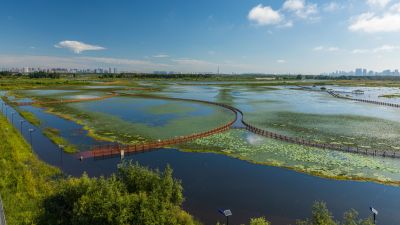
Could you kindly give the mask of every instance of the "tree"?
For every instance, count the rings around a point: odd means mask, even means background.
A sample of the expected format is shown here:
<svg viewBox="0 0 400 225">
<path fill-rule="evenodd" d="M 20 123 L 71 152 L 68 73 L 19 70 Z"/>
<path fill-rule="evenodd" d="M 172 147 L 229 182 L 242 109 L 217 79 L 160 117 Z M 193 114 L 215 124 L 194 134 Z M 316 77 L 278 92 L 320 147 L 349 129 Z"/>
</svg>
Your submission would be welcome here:
<svg viewBox="0 0 400 225">
<path fill-rule="evenodd" d="M 311 219 L 308 219 L 304 221 L 297 221 L 297 225 L 337 225 L 337 223 L 333 220 L 333 216 L 332 215 L 329 211 L 325 203 L 323 202 L 315 202 L 312 207 L 312 215 Z"/>
<path fill-rule="evenodd" d="M 181 205 L 183 201 L 182 188 L 180 181 L 174 179 L 172 169 L 168 166 L 162 173 L 158 171 L 154 171 L 136 164 L 128 163 L 124 163 L 118 166 L 118 172 L 109 178 L 89 178 L 86 174 L 79 178 L 69 178 L 61 182 L 57 192 L 49 198 L 45 199 L 44 204 L 44 212 L 39 220 L 38 224 L 66 225 L 102 224 L 107 225 L 121 225 L 136 224 L 141 225 L 164 224 L 168 225 L 179 224 L 194 224 L 196 223 L 190 215 L 181 209 Z"/>
<path fill-rule="evenodd" d="M 264 217 L 261 217 L 257 218 L 251 218 L 250 223 L 250 225 L 270 225 L 270 221 L 269 223 Z"/>
</svg>

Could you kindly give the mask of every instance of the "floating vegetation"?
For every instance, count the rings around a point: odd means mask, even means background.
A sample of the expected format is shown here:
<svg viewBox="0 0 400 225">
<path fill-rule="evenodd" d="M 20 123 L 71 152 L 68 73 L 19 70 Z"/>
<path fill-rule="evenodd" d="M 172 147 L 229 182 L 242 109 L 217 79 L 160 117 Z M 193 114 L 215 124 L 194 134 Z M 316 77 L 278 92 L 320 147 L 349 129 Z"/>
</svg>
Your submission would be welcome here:
<svg viewBox="0 0 400 225">
<path fill-rule="evenodd" d="M 40 126 L 41 122 L 32 112 L 27 111 L 17 110 L 20 115 L 24 118 L 30 123 L 35 126 Z"/>
<path fill-rule="evenodd" d="M 385 183 L 400 184 L 400 161 L 395 159 L 369 156 L 334 151 L 302 146 L 283 142 L 276 140 L 262 137 L 257 135 L 251 134 L 244 130 L 233 129 L 229 131 L 204 138 L 195 140 L 187 144 L 181 145 L 182 149 L 193 151 L 210 151 L 228 155 L 237 158 L 255 163 L 289 168 L 294 170 L 325 177 L 339 179 L 370 180 Z"/>
<path fill-rule="evenodd" d="M 103 140 L 123 143 L 128 144 L 136 144 L 151 140 L 171 138 L 201 132 L 212 129 L 228 122 L 233 119 L 234 115 L 231 111 L 216 106 L 180 101 L 172 101 L 145 99 L 126 97 L 116 97 L 116 98 L 95 102 L 86 102 L 54 105 L 48 106 L 48 111 L 56 114 L 64 118 L 72 120 L 84 126 L 91 136 Z"/>
<path fill-rule="evenodd" d="M 47 136 L 52 142 L 60 146 L 65 152 L 69 153 L 73 153 L 77 152 L 77 148 L 62 137 L 60 135 L 60 131 L 54 128 L 53 128 L 48 127 L 43 129 L 43 134 Z"/>
<path fill-rule="evenodd" d="M 396 93 L 394 94 L 388 94 L 380 95 L 377 97 L 386 98 L 400 98 L 400 93 Z"/>
<path fill-rule="evenodd" d="M 336 115 L 314 114 L 285 111 L 276 111 L 264 114 L 256 113 L 247 113 L 245 117 L 247 121 L 261 128 L 284 134 L 289 136 L 306 138 L 315 141 L 362 147 L 366 147 L 379 150 L 397 150 L 394 146 L 400 146 L 400 123 L 388 120 L 371 117 L 348 115 Z M 379 143 L 386 143 L 391 145 L 383 146 Z"/>
</svg>

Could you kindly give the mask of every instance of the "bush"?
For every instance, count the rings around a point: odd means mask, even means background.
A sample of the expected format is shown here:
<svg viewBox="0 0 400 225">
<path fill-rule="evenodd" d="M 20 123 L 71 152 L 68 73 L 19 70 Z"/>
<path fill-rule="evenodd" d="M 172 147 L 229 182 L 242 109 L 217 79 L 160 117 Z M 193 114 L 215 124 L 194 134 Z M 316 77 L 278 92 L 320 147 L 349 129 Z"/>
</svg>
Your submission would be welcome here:
<svg viewBox="0 0 400 225">
<path fill-rule="evenodd" d="M 97 224 L 136 224 L 140 225 L 161 224 L 196 224 L 191 216 L 185 212 L 180 208 L 183 201 L 182 188 L 181 183 L 172 177 L 172 170 L 169 166 L 162 172 L 150 170 L 137 164 L 124 163 L 119 166 L 117 173 L 109 178 L 89 178 L 86 174 L 81 178 L 70 178 L 60 183 L 58 192 L 44 201 L 44 205 L 45 213 L 43 214 L 39 224 L 64 225 Z"/>
</svg>

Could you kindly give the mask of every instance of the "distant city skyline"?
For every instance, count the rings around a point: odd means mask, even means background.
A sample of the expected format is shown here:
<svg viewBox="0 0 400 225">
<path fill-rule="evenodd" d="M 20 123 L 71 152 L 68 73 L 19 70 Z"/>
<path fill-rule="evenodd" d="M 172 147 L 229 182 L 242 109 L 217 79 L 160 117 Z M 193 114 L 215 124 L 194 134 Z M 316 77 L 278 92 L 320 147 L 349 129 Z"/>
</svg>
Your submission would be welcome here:
<svg viewBox="0 0 400 225">
<path fill-rule="evenodd" d="M 393 70 L 400 67 L 400 0 L 287 0 L 283 1 L 263 0 L 219 0 L 189 1 L 180 0 L 166 1 L 157 0 L 143 1 L 121 0 L 117 2 L 100 0 L 95 3 L 73 0 L 65 1 L 3 0 L 0 18 L 0 68 L 42 67 L 51 68 L 117 68 L 121 71 L 151 72 L 155 71 L 204 72 L 223 73 L 320 74 L 329 71 L 349 71 L 362 66 L 374 71 Z"/>
</svg>

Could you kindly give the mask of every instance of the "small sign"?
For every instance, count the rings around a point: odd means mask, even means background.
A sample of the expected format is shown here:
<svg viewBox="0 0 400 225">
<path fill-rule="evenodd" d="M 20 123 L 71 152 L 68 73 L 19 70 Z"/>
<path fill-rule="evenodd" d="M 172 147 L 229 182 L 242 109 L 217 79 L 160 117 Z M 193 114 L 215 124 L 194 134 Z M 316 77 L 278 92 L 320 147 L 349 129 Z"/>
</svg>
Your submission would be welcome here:
<svg viewBox="0 0 400 225">
<path fill-rule="evenodd" d="M 218 211 L 223 215 L 226 217 L 231 216 L 232 216 L 232 213 L 230 209 L 222 210 L 224 209 L 219 209 Z"/>
<path fill-rule="evenodd" d="M 378 211 L 372 207 L 370 207 L 371 212 L 376 215 L 378 215 Z"/>
</svg>

